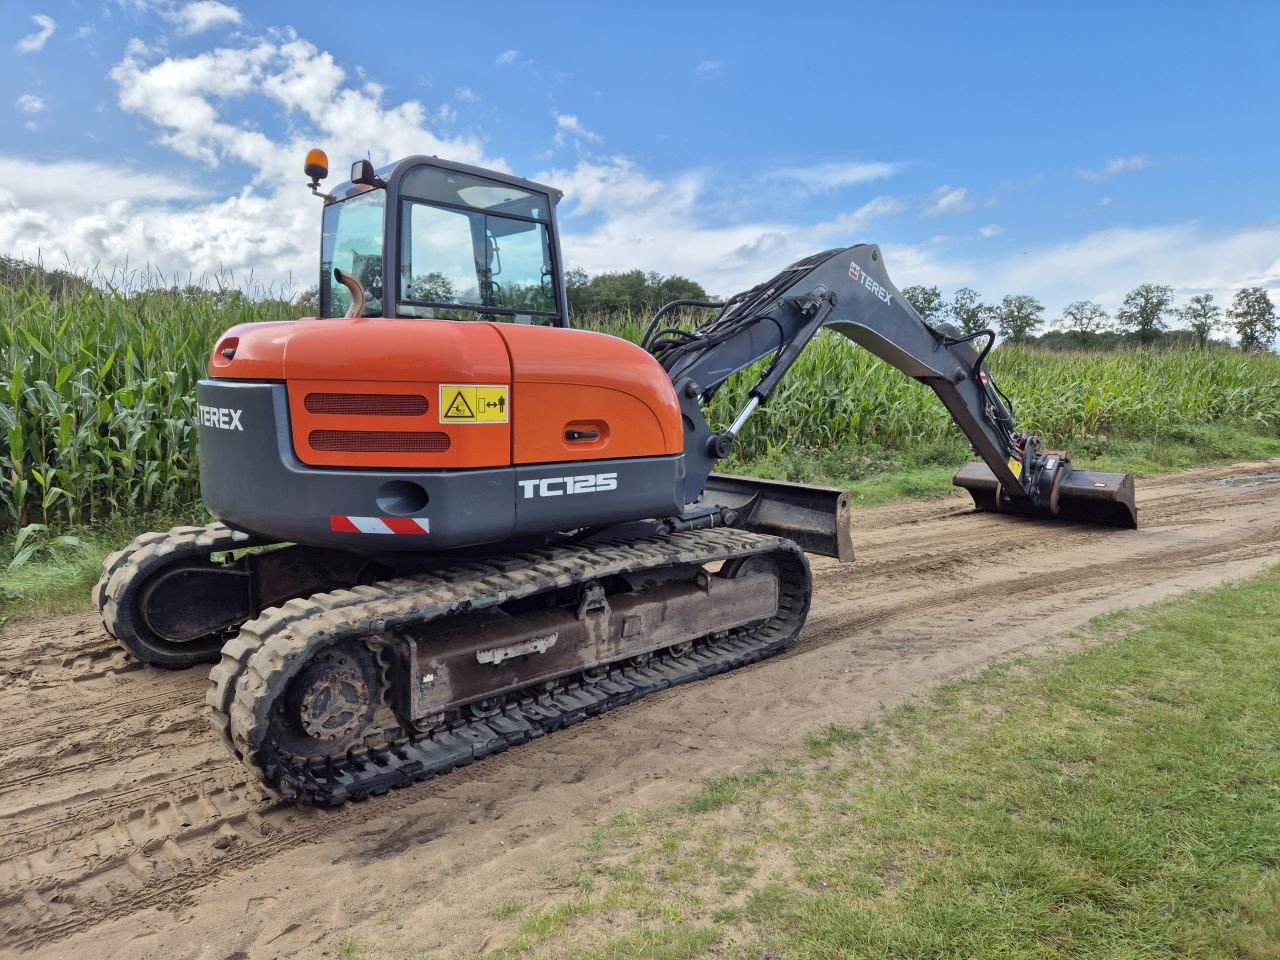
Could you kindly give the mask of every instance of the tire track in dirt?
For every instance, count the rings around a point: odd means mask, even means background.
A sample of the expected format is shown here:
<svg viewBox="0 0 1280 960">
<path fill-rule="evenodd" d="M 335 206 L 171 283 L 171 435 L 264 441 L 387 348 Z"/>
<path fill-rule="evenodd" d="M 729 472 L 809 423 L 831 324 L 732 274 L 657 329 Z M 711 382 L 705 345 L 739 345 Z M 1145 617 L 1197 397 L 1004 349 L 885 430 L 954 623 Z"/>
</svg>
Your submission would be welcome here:
<svg viewBox="0 0 1280 960">
<path fill-rule="evenodd" d="M 511 843 L 527 850 L 544 842 L 528 810 L 543 810 L 550 799 L 537 797 L 541 785 L 573 796 L 572 811 L 629 802 L 651 770 L 676 762 L 669 754 L 703 752 L 707 735 L 694 719 L 733 690 L 756 689 L 759 695 L 743 703 L 742 745 L 722 744 L 725 759 L 765 750 L 787 708 L 771 704 L 778 682 L 800 672 L 830 687 L 833 663 L 846 673 L 862 665 L 891 685 L 925 689 L 921 660 L 954 649 L 981 663 L 991 632 L 1089 602 L 1098 603 L 1212 568 L 1280 558 L 1280 484 L 1235 488 L 1216 483 L 1222 476 L 1277 470 L 1273 463 L 1182 474 L 1139 483 L 1141 531 L 1117 532 L 975 514 L 958 500 L 889 508 L 853 516 L 859 561 L 850 567 L 816 560 L 814 612 L 798 644 L 786 653 L 723 678 L 657 695 L 639 704 L 412 789 L 334 811 L 307 810 L 279 802 L 259 788 L 207 730 L 200 704 L 206 680 L 201 675 L 155 671 L 123 660 L 88 616 L 63 618 L 0 641 L 0 711 L 12 725 L 0 761 L 7 774 L 0 784 L 0 945 L 21 949 L 68 948 L 105 926 L 129 956 L 127 927 L 160 910 L 190 910 L 234 878 L 291 877 L 308 847 L 343 848 L 335 863 L 378 861 L 429 844 L 442 861 L 436 873 L 466 883 L 506 854 L 482 836 L 488 857 L 464 853 L 462 835 L 477 843 L 478 822 L 520 820 Z M 616 736 L 628 737 L 637 725 L 658 730 L 666 753 L 649 744 L 632 756 L 618 783 L 605 775 L 618 764 Z M 980 623 L 969 618 L 976 606 L 988 611 Z M 1033 642 L 1006 642 L 1005 653 Z"/>
</svg>

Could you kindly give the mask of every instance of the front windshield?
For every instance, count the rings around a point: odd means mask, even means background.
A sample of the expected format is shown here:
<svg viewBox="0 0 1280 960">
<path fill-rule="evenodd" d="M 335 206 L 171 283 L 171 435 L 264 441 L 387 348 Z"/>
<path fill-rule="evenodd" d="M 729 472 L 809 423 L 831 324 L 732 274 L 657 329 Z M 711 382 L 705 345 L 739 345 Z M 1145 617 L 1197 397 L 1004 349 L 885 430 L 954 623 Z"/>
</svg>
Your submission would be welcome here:
<svg viewBox="0 0 1280 960">
<path fill-rule="evenodd" d="M 442 168 L 421 167 L 407 175 L 402 185 L 400 286 L 397 315 L 451 318 L 513 319 L 519 322 L 554 322 L 558 317 L 549 227 L 549 197 L 513 186 Z"/>
<path fill-rule="evenodd" d="M 325 207 L 323 223 L 320 299 L 321 315 L 325 317 L 340 317 L 345 315 L 351 303 L 351 293 L 332 276 L 335 267 L 356 277 L 365 289 L 366 301 L 363 317 L 383 316 L 383 248 L 385 205 L 385 190 L 377 189 Z"/>
</svg>

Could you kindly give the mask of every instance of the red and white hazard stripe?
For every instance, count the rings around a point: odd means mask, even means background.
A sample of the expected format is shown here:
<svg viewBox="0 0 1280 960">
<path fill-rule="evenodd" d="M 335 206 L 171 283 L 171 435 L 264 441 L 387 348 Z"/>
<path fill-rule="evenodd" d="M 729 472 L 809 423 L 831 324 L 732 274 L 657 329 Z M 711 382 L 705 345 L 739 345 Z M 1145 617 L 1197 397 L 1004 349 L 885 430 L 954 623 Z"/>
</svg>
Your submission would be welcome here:
<svg viewBox="0 0 1280 960">
<path fill-rule="evenodd" d="M 331 532 L 375 534 L 410 535 L 429 534 L 429 518 L 368 517 L 341 515 L 331 515 Z"/>
</svg>

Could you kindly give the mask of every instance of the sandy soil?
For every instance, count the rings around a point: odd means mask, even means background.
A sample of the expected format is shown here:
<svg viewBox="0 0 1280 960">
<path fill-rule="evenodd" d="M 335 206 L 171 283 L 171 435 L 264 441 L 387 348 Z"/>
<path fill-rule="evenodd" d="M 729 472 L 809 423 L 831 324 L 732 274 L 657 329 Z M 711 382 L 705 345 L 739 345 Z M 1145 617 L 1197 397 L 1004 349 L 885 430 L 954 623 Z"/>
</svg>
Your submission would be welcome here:
<svg viewBox="0 0 1280 960">
<path fill-rule="evenodd" d="M 774 660 L 669 692 L 411 789 L 330 812 L 293 807 L 264 794 L 210 733 L 202 708 L 206 671 L 166 672 L 140 666 L 118 651 L 89 613 L 3 629 L 0 647 L 0 953 L 37 957 L 255 958 L 331 954 L 346 936 L 378 943 L 378 956 L 470 956 L 490 942 L 489 908 L 500 900 L 545 896 L 556 867 L 571 864 L 585 825 L 624 809 L 673 801 L 694 792 L 699 781 L 797 749 L 804 734 L 829 723 L 859 724 L 891 706 L 926 695 L 936 684 L 1008 656 L 1049 650 L 1095 615 L 1249 575 L 1280 561 L 1280 460 L 1147 479 L 1138 483 L 1141 530 L 1121 531 L 1040 523 L 973 513 L 963 499 L 884 508 L 855 515 L 856 564 L 814 560 L 816 593 L 812 616 L 796 647 Z"/>
</svg>

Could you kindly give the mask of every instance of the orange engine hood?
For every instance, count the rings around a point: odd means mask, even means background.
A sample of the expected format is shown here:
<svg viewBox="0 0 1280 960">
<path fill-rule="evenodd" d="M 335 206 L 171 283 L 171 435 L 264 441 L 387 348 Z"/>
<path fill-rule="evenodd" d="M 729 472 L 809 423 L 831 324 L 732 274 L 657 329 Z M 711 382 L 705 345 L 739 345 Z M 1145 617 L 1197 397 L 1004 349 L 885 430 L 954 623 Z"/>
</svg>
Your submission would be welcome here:
<svg viewBox="0 0 1280 960">
<path fill-rule="evenodd" d="M 304 464 L 351 467 L 485 467 L 516 463 L 543 463 L 677 454 L 683 450 L 683 423 L 674 390 L 664 370 L 646 351 L 627 341 L 605 334 L 561 328 L 444 320 L 371 318 L 367 319 L 313 319 L 234 326 L 219 339 L 210 358 L 209 375 L 216 379 L 286 381 L 295 449 Z M 450 384 L 500 386 L 509 409 L 501 423 L 455 423 L 440 415 Z M 331 409 L 334 395 L 394 394 L 429 405 L 414 417 L 316 411 L 308 400 L 323 392 Z M 430 449 L 389 449 L 391 432 Z M 313 446 L 311 439 L 318 436 L 330 450 Z"/>
</svg>

